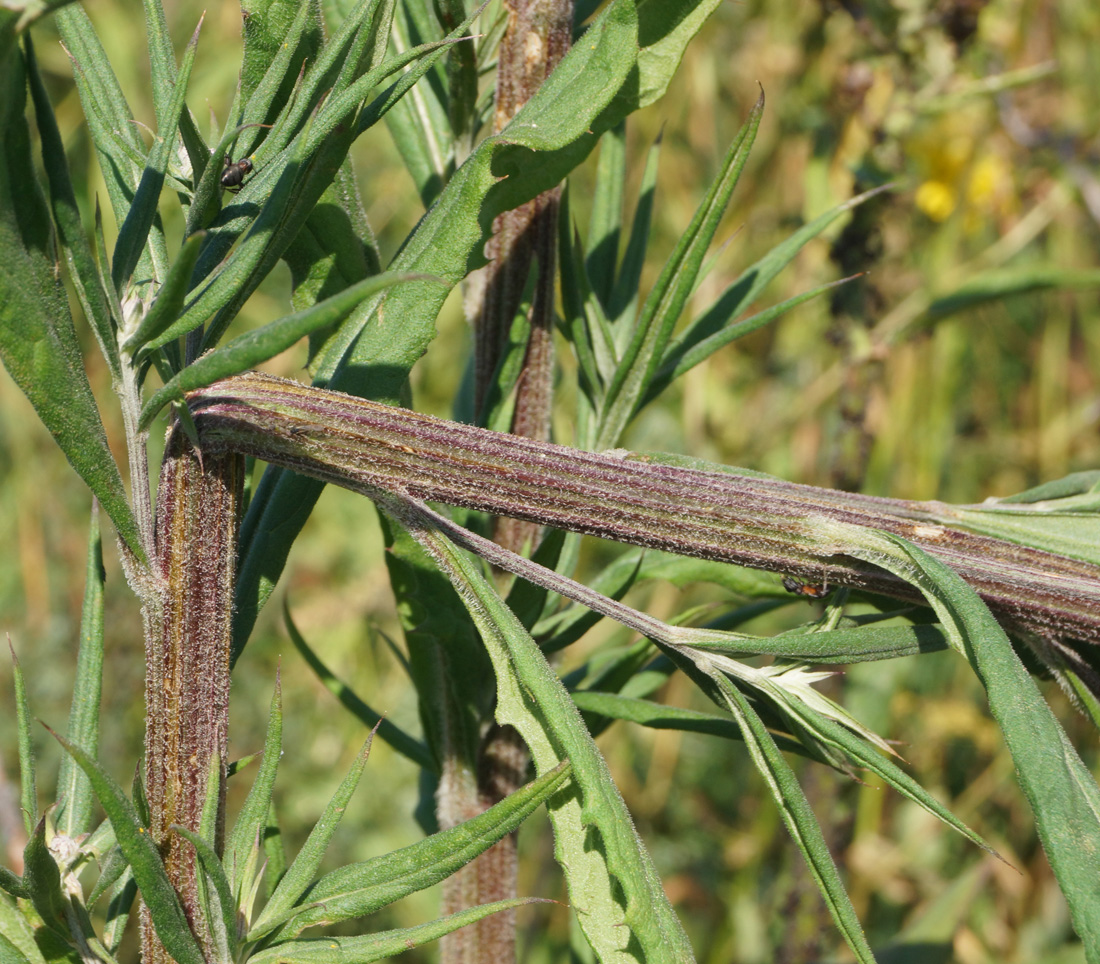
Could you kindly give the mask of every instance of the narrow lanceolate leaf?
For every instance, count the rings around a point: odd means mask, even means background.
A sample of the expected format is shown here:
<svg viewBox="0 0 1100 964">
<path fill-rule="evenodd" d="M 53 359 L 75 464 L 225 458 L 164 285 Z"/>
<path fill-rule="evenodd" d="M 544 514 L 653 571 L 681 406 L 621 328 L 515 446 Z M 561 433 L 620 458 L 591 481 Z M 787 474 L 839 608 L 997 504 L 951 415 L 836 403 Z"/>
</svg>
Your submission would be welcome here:
<svg viewBox="0 0 1100 964">
<path fill-rule="evenodd" d="M 99 282 L 99 273 L 81 221 L 65 155 L 64 146 L 53 109 L 37 66 L 29 33 L 25 41 L 28 76 L 35 112 L 36 123 L 41 141 L 41 153 L 49 187 L 50 204 L 60 243 L 69 268 L 69 273 L 86 317 L 91 325 L 102 353 L 114 378 L 121 378 L 120 360 L 109 305 Z"/>
<path fill-rule="evenodd" d="M 282 718 L 281 685 L 277 676 L 275 690 L 273 694 L 261 766 L 225 847 L 224 865 L 236 899 L 240 901 L 250 888 L 255 867 L 260 836 L 267 821 L 270 803 L 281 754 Z"/>
<path fill-rule="evenodd" d="M 23 854 L 24 865 L 23 886 L 29 894 L 34 907 L 48 928 L 67 936 L 65 908 L 67 900 L 61 889 L 61 878 L 58 865 L 50 851 L 46 841 L 45 832 L 46 815 L 44 815 L 30 835 Z"/>
<path fill-rule="evenodd" d="M 842 215 L 890 188 L 886 185 L 863 193 L 829 210 L 795 232 L 742 272 L 707 310 L 689 324 L 669 345 L 661 365 L 646 393 L 642 404 L 654 398 L 673 380 L 733 340 L 747 334 L 772 321 L 783 313 L 833 286 L 821 286 L 735 324 L 730 323 L 756 300 L 766 287 L 793 259 L 802 248 Z"/>
<path fill-rule="evenodd" d="M 329 843 L 356 788 L 368 758 L 374 734 L 372 731 L 351 769 L 342 782 L 293 862 L 282 878 L 258 919 L 253 924 L 249 935 L 251 941 L 262 937 L 276 926 L 275 921 L 284 920 L 312 882 Z"/>
<path fill-rule="evenodd" d="M 427 924 L 357 937 L 326 937 L 285 942 L 259 952 L 248 959 L 255 964 L 365 964 L 390 958 L 436 940 L 460 928 L 476 922 L 492 914 L 517 908 L 534 901 L 528 898 L 504 900 L 490 904 L 477 906 Z"/>
<path fill-rule="evenodd" d="M 437 763 L 426 745 L 398 727 L 367 704 L 345 683 L 336 677 L 302 636 L 290 615 L 289 609 L 284 606 L 284 622 L 291 640 L 308 665 L 329 691 L 333 693 L 343 706 L 393 748 L 424 770 L 433 771 L 437 768 Z"/>
<path fill-rule="evenodd" d="M 194 60 L 202 21 L 202 17 L 188 44 L 183 63 L 163 123 L 158 112 L 158 133 L 124 222 L 120 226 L 112 263 L 112 280 L 117 290 L 122 291 L 124 284 L 131 276 L 144 250 L 156 213 L 169 160 L 176 148 L 179 117 L 184 109 L 186 90 Z"/>
<path fill-rule="evenodd" d="M 918 547 L 894 535 L 856 530 L 838 523 L 829 523 L 826 530 L 844 547 L 838 551 L 870 558 L 918 586 L 951 636 L 953 646 L 965 656 L 986 688 L 991 710 L 999 724 L 1016 769 L 1017 776 L 1034 814 L 1039 837 L 1070 908 L 1072 922 L 1083 944 L 1088 964 L 1100 961 L 1100 890 L 1097 886 L 1096 856 L 1100 851 L 1100 788 L 1074 749 L 1034 681 L 1013 650 L 1009 640 L 980 598 L 951 570 Z"/>
<path fill-rule="evenodd" d="M 55 737 L 71 755 L 88 776 L 96 795 L 111 821 L 119 844 L 128 860 L 159 939 L 179 964 L 205 964 L 202 952 L 190 929 L 178 898 L 170 882 L 151 834 L 142 826 L 135 808 L 112 777 L 93 759 L 80 748 L 54 733 Z"/>
<path fill-rule="evenodd" d="M 18 752 L 20 776 L 20 804 L 26 833 L 30 835 L 38 821 L 38 812 L 35 769 L 36 763 L 30 732 L 30 718 L 25 683 L 20 666 L 9 637 L 9 651 L 11 655 L 18 737 Z"/>
<path fill-rule="evenodd" d="M 97 510 L 93 505 L 88 548 L 79 650 L 67 733 L 69 741 L 84 748 L 93 759 L 97 754 L 99 743 L 99 718 L 103 663 L 103 598 L 105 578 Z M 71 837 L 76 837 L 89 831 L 92 806 L 92 789 L 89 779 L 69 755 L 62 758 L 58 779 L 58 813 L 55 817 L 59 831 Z"/>
<path fill-rule="evenodd" d="M 402 506 L 392 502 L 387 505 L 433 555 L 453 581 L 479 629 L 494 665 L 498 690 L 497 721 L 515 727 L 525 741 L 540 772 L 568 757 L 580 792 L 555 799 L 549 809 L 555 828 L 555 854 L 566 875 L 571 900 L 587 939 L 602 962 L 640 960 L 681 964 L 694 960 L 690 944 L 665 895 L 657 873 L 602 758 L 563 685 L 533 640 L 468 556 Z"/>
<path fill-rule="evenodd" d="M 601 418 L 601 427 L 595 447 L 601 449 L 614 447 L 662 361 L 676 323 L 694 287 L 708 249 L 748 157 L 763 113 L 764 100 L 762 94 L 728 151 L 719 173 L 696 212 L 690 225 L 663 269 L 640 314 L 632 340 L 622 359 L 614 380 L 609 387 Z"/>
<path fill-rule="evenodd" d="M 711 698 L 724 703 L 740 726 L 754 763 L 770 789 L 786 826 L 804 856 L 830 912 L 857 959 L 865 964 L 874 964 L 875 959 L 813 811 L 793 772 L 767 728 L 745 696 L 725 677 L 702 662 L 698 671 L 683 667 L 707 689 Z M 708 687 L 700 677 L 710 679 Z"/>
<path fill-rule="evenodd" d="M 227 344 L 204 355 L 169 380 L 144 406 L 139 427 L 145 429 L 158 412 L 169 402 L 181 399 L 188 392 L 250 369 L 282 352 L 312 332 L 336 324 L 363 300 L 402 282 L 430 280 L 418 275 L 384 273 L 364 280 L 325 301 L 240 336 Z"/>
<path fill-rule="evenodd" d="M 75 4 L 59 11 L 56 21 L 63 43 L 73 65 L 73 72 L 85 117 L 97 154 L 111 204 L 117 223 L 124 223 L 145 163 L 146 151 L 131 111 L 90 19 L 81 6 Z M 166 272 L 168 261 L 163 232 L 157 226 L 149 235 L 149 248 L 142 254 L 137 275 L 141 278 L 159 279 Z"/>
<path fill-rule="evenodd" d="M 565 785 L 571 773 L 568 762 L 563 762 L 479 815 L 459 825 L 435 834 L 408 847 L 366 861 L 345 866 L 322 877 L 301 896 L 298 907 L 283 911 L 282 920 L 273 917 L 264 924 L 265 930 L 280 924 L 279 938 L 299 935 L 305 928 L 365 916 L 403 897 L 438 883 L 519 826 L 533 811 Z M 247 937 L 251 941 L 260 936 L 254 929 Z"/>
<path fill-rule="evenodd" d="M 200 230 L 186 239 L 177 258 L 160 288 L 150 309 L 143 316 L 136 330 L 126 336 L 122 348 L 132 356 L 143 348 L 154 349 L 172 338 L 157 339 L 176 319 L 182 310 L 191 275 L 206 233 Z"/>
<path fill-rule="evenodd" d="M 173 825 L 172 830 L 183 837 L 195 848 L 200 869 L 205 876 L 208 901 L 204 911 L 205 919 L 212 938 L 211 942 L 222 960 L 231 961 L 236 959 L 238 942 L 237 904 L 231 891 L 230 885 L 220 861 L 212 846 L 200 835 L 178 825 Z"/>
<path fill-rule="evenodd" d="M 26 86 L 23 57 L 16 51 L 0 67 L 0 262 L 5 267 L 0 273 L 0 358 L 70 461 L 110 515 L 122 539 L 140 560 L 144 557 L 134 520 L 128 505 L 118 469 L 112 457 L 83 365 L 66 297 L 58 275 L 50 228 L 50 213 L 39 189 L 31 157 L 29 132 L 24 116 Z"/>
</svg>

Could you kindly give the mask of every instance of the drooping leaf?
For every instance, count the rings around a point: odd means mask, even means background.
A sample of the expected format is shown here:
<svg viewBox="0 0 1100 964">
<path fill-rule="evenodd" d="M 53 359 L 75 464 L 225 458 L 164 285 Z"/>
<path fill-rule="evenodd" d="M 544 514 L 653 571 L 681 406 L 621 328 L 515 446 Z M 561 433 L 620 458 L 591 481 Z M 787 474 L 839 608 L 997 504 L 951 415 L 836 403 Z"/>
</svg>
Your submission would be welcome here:
<svg viewBox="0 0 1100 964">
<path fill-rule="evenodd" d="M 0 66 L 0 261 L 5 266 L 0 275 L 0 357 L 12 378 L 20 386 L 74 468 L 86 482 L 110 516 L 121 537 L 139 559 L 145 558 L 117 466 L 113 459 L 83 365 L 65 293 L 59 279 L 50 228 L 51 217 L 38 185 L 31 158 L 29 132 L 23 115 L 26 89 L 23 56 L 14 54 Z"/>
</svg>

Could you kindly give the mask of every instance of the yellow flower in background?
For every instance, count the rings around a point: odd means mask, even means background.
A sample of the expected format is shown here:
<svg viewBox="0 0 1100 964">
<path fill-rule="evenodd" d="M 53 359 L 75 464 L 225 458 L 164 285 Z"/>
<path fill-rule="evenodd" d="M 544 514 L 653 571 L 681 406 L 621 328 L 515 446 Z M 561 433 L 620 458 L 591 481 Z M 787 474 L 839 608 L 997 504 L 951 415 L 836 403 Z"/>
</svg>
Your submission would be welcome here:
<svg viewBox="0 0 1100 964">
<path fill-rule="evenodd" d="M 956 208 L 956 191 L 948 184 L 939 180 L 926 180 L 917 189 L 914 200 L 918 209 L 933 221 L 941 222 L 947 219 Z"/>
<path fill-rule="evenodd" d="M 1013 208 L 1014 188 L 1011 167 L 1005 159 L 989 147 L 989 138 L 982 135 L 987 129 L 983 116 L 976 116 L 974 111 L 960 111 L 944 115 L 910 140 L 907 146 L 909 155 L 922 177 L 914 197 L 915 206 L 933 222 L 943 222 L 962 207 L 966 232 L 977 230 L 991 217 L 1006 215 Z"/>
</svg>

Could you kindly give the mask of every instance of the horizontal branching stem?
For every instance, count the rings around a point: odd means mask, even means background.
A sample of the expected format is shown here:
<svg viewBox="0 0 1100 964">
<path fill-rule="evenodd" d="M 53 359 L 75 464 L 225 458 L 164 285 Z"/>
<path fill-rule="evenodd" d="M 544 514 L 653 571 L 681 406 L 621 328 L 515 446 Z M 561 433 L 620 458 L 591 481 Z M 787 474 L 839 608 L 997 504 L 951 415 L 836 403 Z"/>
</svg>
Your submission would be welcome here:
<svg viewBox="0 0 1100 964">
<path fill-rule="evenodd" d="M 918 591 L 882 569 L 848 556 L 828 520 L 894 533 L 913 542 L 958 572 L 1011 629 L 1100 643 L 1100 566 L 964 530 L 950 519 L 948 506 L 879 498 L 795 484 L 778 479 L 682 467 L 627 452 L 591 453 L 460 424 L 256 373 L 225 379 L 188 397 L 204 451 L 245 453 L 318 479 L 378 497 L 387 495 L 466 507 L 626 543 L 795 575 L 820 583 L 864 589 L 918 601 Z"/>
</svg>

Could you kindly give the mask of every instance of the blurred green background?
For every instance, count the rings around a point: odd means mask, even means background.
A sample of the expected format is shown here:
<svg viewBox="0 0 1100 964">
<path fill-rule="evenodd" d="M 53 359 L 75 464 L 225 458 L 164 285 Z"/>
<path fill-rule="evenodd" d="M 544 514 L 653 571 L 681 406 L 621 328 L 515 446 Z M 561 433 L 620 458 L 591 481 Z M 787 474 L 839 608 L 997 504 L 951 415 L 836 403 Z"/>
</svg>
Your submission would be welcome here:
<svg viewBox="0 0 1100 964">
<path fill-rule="evenodd" d="M 720 236 L 729 240 L 695 297 L 696 310 L 708 305 L 737 273 L 805 221 L 862 189 L 891 179 L 899 185 L 808 246 L 769 291 L 768 304 L 844 274 L 867 274 L 717 354 L 631 427 L 629 447 L 682 452 L 799 480 L 898 497 L 975 502 L 1100 464 L 1100 304 L 1095 290 L 1054 288 L 935 318 L 928 306 L 980 271 L 1095 270 L 1100 264 L 1100 7 L 1091 0 L 872 0 L 867 4 L 748 0 L 723 4 L 691 46 L 667 97 L 628 122 L 635 187 L 647 147 L 664 131 L 648 279 L 655 278 L 762 85 L 768 102 L 760 134 Z M 918 779 L 996 846 L 1012 867 L 995 861 L 891 793 L 795 760 L 875 947 L 904 934 L 916 944 L 890 961 L 1053 962 L 1084 960 L 979 686 L 963 662 L 946 653 L 908 661 L 861 665 L 825 684 L 829 693 L 898 747 Z M 810 878 L 740 745 L 618 725 L 599 739 L 702 962 L 848 960 Z M 259 749 L 277 665 L 285 693 L 285 754 L 275 800 L 293 854 L 357 751 L 365 733 L 309 673 L 279 624 L 284 593 L 302 633 L 335 671 L 396 723 L 417 729 L 414 695 L 384 641 L 399 638 L 373 508 L 362 498 L 330 488 L 322 498 L 235 673 L 231 733 L 235 757 Z M 90 498 L 6 374 L 0 381 L 0 621 L 25 667 L 33 715 L 58 728 L 65 722 L 75 660 Z M 140 618 L 108 535 L 107 670 L 101 755 L 120 781 L 128 781 L 141 751 L 143 666 Z M 332 863 L 370 857 L 418 839 L 414 767 L 379 742 L 330 855 Z M 415 190 L 381 126 L 362 137 L 353 154 L 365 207 L 387 258 L 422 214 Z M 222 123 L 234 91 L 240 52 L 240 7 L 226 2 L 208 7 L 188 101 L 202 128 Z M 103 186 L 64 52 L 48 23 L 34 32 L 87 223 Z M 154 124 L 140 4 L 98 0 L 87 5 L 138 120 Z M 457 292 L 439 318 L 439 337 L 413 374 L 416 407 L 447 416 L 471 343 Z M 544 904 L 520 912 L 522 959 L 532 964 L 568 960 L 568 909 Z M 521 831 L 521 893 L 565 899 L 544 816 Z M 15 729 L 9 660 L 0 658 L 0 821 L 16 813 Z M 696 603 L 736 603 L 705 587 L 655 585 L 634 592 L 632 603 L 665 617 Z M 281 267 L 252 299 L 238 324 L 261 324 L 289 311 L 289 274 Z M 88 365 L 112 445 L 124 466 L 121 425 L 104 370 L 88 336 Z M 369 930 L 435 917 L 439 894 L 428 891 L 364 923 Z M 1044 685 L 1074 743 L 1097 771 L 1097 739 L 1055 687 Z M 178 51 L 194 28 L 201 2 L 165 2 Z M 38 729 L 40 796 L 48 803 L 59 752 Z M 597 646 L 630 638 L 602 623 L 564 659 L 567 669 Z M 572 391 L 566 362 L 555 427 L 558 441 L 570 441 Z M 772 632 L 813 615 L 801 600 L 749 629 Z M 573 212 L 584 224 L 595 158 L 572 181 Z M 303 378 L 304 349 L 295 349 L 269 366 L 280 374 Z M 674 677 L 661 699 L 684 706 L 700 700 L 685 681 Z M 618 550 L 592 545 L 585 560 L 589 573 Z M 19 832 L 5 822 L 0 833 L 11 866 Z M 183 224 L 166 197 L 164 217 L 177 238 Z M 431 961 L 431 948 L 401 959 Z"/>
</svg>

